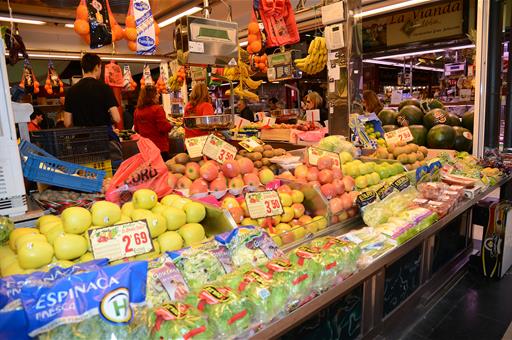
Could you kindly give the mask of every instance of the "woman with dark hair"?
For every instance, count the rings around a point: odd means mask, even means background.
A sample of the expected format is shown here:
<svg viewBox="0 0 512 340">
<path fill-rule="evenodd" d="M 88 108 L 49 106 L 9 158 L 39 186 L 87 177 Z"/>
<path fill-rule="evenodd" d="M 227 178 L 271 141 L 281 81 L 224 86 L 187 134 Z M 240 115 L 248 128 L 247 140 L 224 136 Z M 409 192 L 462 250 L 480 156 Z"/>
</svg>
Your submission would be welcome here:
<svg viewBox="0 0 512 340">
<path fill-rule="evenodd" d="M 383 108 L 383 106 L 380 101 L 377 95 L 374 91 L 370 90 L 365 90 L 363 93 L 363 98 L 362 102 L 366 112 L 378 114 Z"/>
<path fill-rule="evenodd" d="M 149 139 L 160 149 L 162 156 L 166 161 L 169 157 L 169 139 L 168 134 L 172 127 L 166 116 L 164 109 L 159 103 L 159 97 L 156 87 L 152 86 L 147 86 L 141 88 L 136 109 L 134 113 L 134 130 L 142 136 Z"/>
</svg>

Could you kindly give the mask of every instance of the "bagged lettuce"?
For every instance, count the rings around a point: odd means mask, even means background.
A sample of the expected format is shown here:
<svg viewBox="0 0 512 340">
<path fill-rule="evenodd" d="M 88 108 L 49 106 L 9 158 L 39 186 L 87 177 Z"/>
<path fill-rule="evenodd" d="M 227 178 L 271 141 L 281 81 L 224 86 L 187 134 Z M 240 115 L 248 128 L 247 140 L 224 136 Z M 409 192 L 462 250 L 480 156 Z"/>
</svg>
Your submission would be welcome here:
<svg viewBox="0 0 512 340">
<path fill-rule="evenodd" d="M 269 260 L 284 256 L 284 254 L 268 234 L 261 229 L 250 226 L 242 226 L 227 234 L 218 235 L 216 239 L 227 247 L 231 256 L 234 266 L 240 266 L 244 264 L 249 264 L 253 266 L 263 265 Z"/>
<path fill-rule="evenodd" d="M 231 289 L 237 291 L 240 285 L 240 284 L 243 280 L 246 273 L 253 269 L 253 266 L 246 264 L 242 265 L 242 266 L 235 268 L 232 272 L 222 276 L 218 281 L 220 285 L 229 287 Z"/>
<path fill-rule="evenodd" d="M 159 307 L 149 316 L 149 322 L 152 328 L 151 334 L 151 338 L 157 340 L 177 340 L 200 339 L 214 339 L 214 333 L 207 320 L 200 313 L 196 308 L 186 304 L 178 302 L 172 302 Z"/>
<path fill-rule="evenodd" d="M 205 284 L 216 280 L 225 274 L 231 272 L 233 265 L 227 248 L 221 243 L 212 240 L 196 246 L 182 249 L 177 251 L 169 252 L 168 254 L 176 266 L 180 271 L 188 286 L 192 290 L 200 288 Z"/>
<path fill-rule="evenodd" d="M 196 294 L 192 294 L 186 299 L 187 303 L 197 306 L 198 310 L 208 317 L 209 323 L 215 333 L 215 338 L 238 336 L 248 330 L 252 324 L 252 319 L 254 308 L 248 299 L 236 293 L 229 288 L 218 285 L 205 285 Z"/>
<path fill-rule="evenodd" d="M 147 261 L 123 263 L 118 265 L 105 267 L 92 271 L 75 274 L 56 280 L 52 285 L 35 287 L 23 286 L 21 293 L 21 298 L 27 317 L 29 335 L 52 339 L 69 339 L 79 337 L 91 339 L 107 339 L 146 338 L 148 334 L 145 319 L 145 309 L 141 307 L 145 302 L 146 290 Z"/>
<path fill-rule="evenodd" d="M 189 289 L 180 271 L 176 266 L 171 258 L 166 253 L 158 258 L 148 262 L 147 285 L 147 303 L 149 307 L 158 306 L 174 301 L 180 301 L 184 299 L 188 293 Z"/>
</svg>

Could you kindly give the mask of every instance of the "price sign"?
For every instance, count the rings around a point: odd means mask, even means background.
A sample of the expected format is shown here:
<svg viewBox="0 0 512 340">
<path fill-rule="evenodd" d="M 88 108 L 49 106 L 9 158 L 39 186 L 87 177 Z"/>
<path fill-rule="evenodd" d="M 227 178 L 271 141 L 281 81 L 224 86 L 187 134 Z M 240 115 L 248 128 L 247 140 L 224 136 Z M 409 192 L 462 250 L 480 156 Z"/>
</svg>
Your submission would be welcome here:
<svg viewBox="0 0 512 340">
<path fill-rule="evenodd" d="M 235 157 L 237 152 L 237 148 L 212 134 L 207 137 L 203 149 L 202 154 L 222 164 L 228 160 L 233 160 Z"/>
<path fill-rule="evenodd" d="M 264 217 L 269 217 L 283 214 L 284 211 L 278 194 L 276 191 L 270 190 L 272 191 L 251 192 L 245 194 L 245 199 L 249 213 L 249 214 L 252 219 L 256 219 Z"/>
<path fill-rule="evenodd" d="M 201 157 L 204 146 L 205 143 L 208 136 L 201 136 L 199 137 L 194 137 L 185 139 L 185 143 L 186 147 L 188 153 L 191 158 Z"/>
<path fill-rule="evenodd" d="M 384 134 L 384 137 L 388 145 L 394 145 L 400 142 L 409 142 L 413 140 L 413 137 L 409 127 L 403 127 L 396 130 L 391 131 Z"/>
<path fill-rule="evenodd" d="M 95 259 L 103 258 L 107 258 L 111 261 L 117 260 L 147 253 L 153 251 L 154 249 L 149 230 L 146 220 L 139 220 L 132 222 L 99 228 L 89 229 L 88 232 L 93 254 Z"/>
<path fill-rule="evenodd" d="M 309 147 L 308 150 L 308 160 L 309 164 L 313 165 L 317 165 L 318 161 L 318 159 L 324 156 L 326 156 L 332 159 L 333 161 L 333 166 L 336 167 L 340 168 L 341 166 L 341 162 L 339 154 L 332 152 L 327 151 L 317 148 L 313 147 Z"/>
<path fill-rule="evenodd" d="M 240 147 L 241 146 L 248 151 L 251 152 L 257 147 L 265 145 L 265 143 L 259 139 L 255 137 L 249 137 L 251 138 L 246 138 L 239 142 Z"/>
</svg>

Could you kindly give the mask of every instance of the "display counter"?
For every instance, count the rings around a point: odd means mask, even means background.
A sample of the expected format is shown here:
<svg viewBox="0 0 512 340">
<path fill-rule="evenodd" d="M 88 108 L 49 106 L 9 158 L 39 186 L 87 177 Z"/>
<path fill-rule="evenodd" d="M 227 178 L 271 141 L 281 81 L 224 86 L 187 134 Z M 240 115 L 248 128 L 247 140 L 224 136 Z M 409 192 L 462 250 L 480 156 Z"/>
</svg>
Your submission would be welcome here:
<svg viewBox="0 0 512 340">
<path fill-rule="evenodd" d="M 383 325 L 392 321 L 393 317 L 414 306 L 422 295 L 440 289 L 460 267 L 460 258 L 470 253 L 473 248 L 472 241 L 472 207 L 495 190 L 510 181 L 509 177 L 479 193 L 472 199 L 465 199 L 453 211 L 407 242 L 393 249 L 345 280 L 254 335 L 251 339 L 270 339 L 282 336 L 290 338 L 323 332 L 320 328 L 329 328 L 338 334 L 331 334 L 336 338 L 356 338 L 361 335 L 366 336 L 374 335 Z M 330 229 L 334 235 L 344 233 L 348 228 L 363 227 L 362 220 L 355 220 L 350 224 L 345 223 Z"/>
</svg>

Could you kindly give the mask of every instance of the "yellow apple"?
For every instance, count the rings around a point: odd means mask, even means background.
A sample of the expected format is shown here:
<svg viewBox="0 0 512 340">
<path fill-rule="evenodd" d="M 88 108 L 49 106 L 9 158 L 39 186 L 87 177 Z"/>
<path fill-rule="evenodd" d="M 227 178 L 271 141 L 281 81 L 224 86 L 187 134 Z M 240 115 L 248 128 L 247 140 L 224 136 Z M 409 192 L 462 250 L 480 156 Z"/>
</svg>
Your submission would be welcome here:
<svg viewBox="0 0 512 340">
<path fill-rule="evenodd" d="M 168 206 L 173 206 L 174 201 L 177 199 L 181 198 L 181 196 L 176 194 L 170 194 L 172 195 L 168 195 L 164 196 L 160 202 L 162 204 Z"/>
<path fill-rule="evenodd" d="M 323 216 L 315 216 L 314 218 L 313 216 L 313 221 L 317 223 L 318 230 L 321 230 L 326 228 L 327 226 L 327 219 Z"/>
<path fill-rule="evenodd" d="M 15 247 L 17 251 L 18 250 L 27 243 L 34 242 L 47 242 L 47 238 L 42 234 L 26 234 L 17 238 Z"/>
<path fill-rule="evenodd" d="M 182 237 L 178 232 L 174 231 L 167 231 L 158 237 L 158 241 L 160 245 L 160 248 L 162 252 L 178 250 L 184 247 L 183 246 L 184 241 Z"/>
<path fill-rule="evenodd" d="M 122 224 L 132 222 L 132 220 L 129 216 L 123 215 L 121 215 L 121 217 L 117 223 L 115 224 Z"/>
<path fill-rule="evenodd" d="M 25 273 L 25 271 L 20 265 L 17 259 L 17 258 L 7 266 L 6 267 L 2 269 L 2 276 L 7 276 L 23 274 Z"/>
<path fill-rule="evenodd" d="M 293 203 L 302 203 L 304 200 L 304 195 L 301 191 L 297 190 L 292 190 L 291 196 L 292 198 Z"/>
<path fill-rule="evenodd" d="M 168 230 L 172 231 L 177 230 L 186 223 L 187 219 L 187 215 L 186 214 L 183 210 L 173 207 L 168 207 L 162 211 L 162 216 L 166 219 L 166 223 L 167 229 Z"/>
<path fill-rule="evenodd" d="M 121 208 L 117 204 L 107 201 L 98 201 L 93 204 L 91 208 L 92 220 L 92 224 L 96 226 L 110 226 L 116 224 L 120 220 L 121 216 Z"/>
<path fill-rule="evenodd" d="M 150 210 L 154 213 L 157 214 L 161 214 L 161 213 L 167 206 L 162 204 L 159 202 Z"/>
<path fill-rule="evenodd" d="M 54 250 L 52 246 L 48 242 L 38 241 L 28 242 L 22 245 L 22 247 L 18 249 L 18 261 L 21 268 L 26 269 L 36 269 L 43 266 L 48 264 L 52 261 Z"/>
<path fill-rule="evenodd" d="M 53 246 L 56 239 L 61 236 L 65 234 L 63 227 L 61 227 L 57 225 L 58 226 L 55 226 L 48 232 L 46 236 L 49 244 L 50 243 Z M 85 233 L 87 232 L 86 230 Z"/>
<path fill-rule="evenodd" d="M 226 209 L 227 210 L 232 209 L 230 208 L 240 207 L 240 206 L 237 200 L 233 197 L 226 197 L 222 202 L 222 208 Z"/>
<path fill-rule="evenodd" d="M 281 216 L 281 222 L 282 222 L 286 223 L 291 221 L 294 217 L 295 215 L 294 211 L 291 207 L 287 206 L 283 208 L 284 212 Z"/>
<path fill-rule="evenodd" d="M 40 230 L 33 228 L 14 228 L 9 235 L 9 245 L 12 250 L 16 250 L 16 244 L 17 238 L 23 235 L 28 234 L 38 234 Z"/>
<path fill-rule="evenodd" d="M 196 202 L 189 202 L 184 206 L 184 210 L 186 214 L 187 218 L 187 223 L 198 223 L 202 221 L 205 217 L 206 215 L 206 210 L 203 204 Z"/>
<path fill-rule="evenodd" d="M 94 257 L 92 253 L 91 252 L 87 252 L 81 256 L 79 260 L 81 261 L 79 262 L 88 262 L 94 260 Z"/>
<path fill-rule="evenodd" d="M 273 235 L 272 238 L 274 242 L 275 242 L 277 246 L 282 246 L 283 244 L 283 243 L 280 236 L 276 235 Z"/>
<path fill-rule="evenodd" d="M 87 209 L 80 207 L 69 207 L 62 212 L 61 217 L 63 224 L 64 231 L 67 233 L 78 234 L 82 233 L 89 228 L 92 222 L 92 218 L 91 214 Z"/>
<path fill-rule="evenodd" d="M 63 224 L 61 218 L 57 216 L 53 215 L 46 215 L 42 216 L 37 220 L 36 225 L 39 229 L 42 234 L 46 234 L 53 226 L 58 225 L 62 226 Z"/>
<path fill-rule="evenodd" d="M 132 214 L 133 220 L 146 220 L 151 234 L 151 238 L 155 238 L 164 232 L 167 228 L 167 223 L 165 218 L 161 215 L 152 213 L 150 210 L 142 209 L 135 209 Z"/>
<path fill-rule="evenodd" d="M 291 195 L 287 193 L 282 192 L 280 193 L 279 194 L 279 198 L 280 196 L 281 203 L 283 207 L 290 207 L 293 203 L 293 201 Z"/>
<path fill-rule="evenodd" d="M 180 197 L 175 200 L 174 201 L 172 206 L 178 209 L 183 210 L 184 206 L 188 203 L 192 201 L 188 198 Z"/>
<path fill-rule="evenodd" d="M 131 215 L 134 209 L 133 202 L 127 202 L 122 205 L 121 210 L 122 215 L 123 215 L 127 216 L 131 218 Z"/>
<path fill-rule="evenodd" d="M 188 223 L 181 227 L 178 232 L 181 236 L 185 242 L 185 246 L 190 246 L 199 243 L 205 239 L 205 231 L 202 225 L 197 223 Z"/>
<path fill-rule="evenodd" d="M 250 226 L 248 225 L 254 226 L 258 225 L 258 223 L 257 221 L 250 218 L 244 218 L 241 223 L 242 226 Z"/>
<path fill-rule="evenodd" d="M 298 226 L 293 229 L 293 233 L 295 237 L 295 241 L 296 240 L 302 239 L 307 233 L 307 230 L 303 227 L 302 226 Z"/>
<path fill-rule="evenodd" d="M 148 189 L 140 189 L 136 191 L 135 191 L 132 198 L 132 201 L 135 209 L 146 209 L 150 210 L 151 209 L 155 206 L 158 201 L 158 197 L 156 193 L 152 190 Z"/>
<path fill-rule="evenodd" d="M 54 242 L 54 246 L 55 254 L 56 258 L 60 260 L 73 260 L 80 257 L 86 253 L 88 248 L 87 240 L 83 236 L 74 234 L 64 234 L 56 239 Z"/>
</svg>

